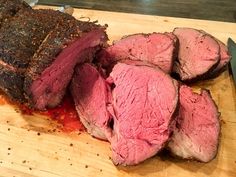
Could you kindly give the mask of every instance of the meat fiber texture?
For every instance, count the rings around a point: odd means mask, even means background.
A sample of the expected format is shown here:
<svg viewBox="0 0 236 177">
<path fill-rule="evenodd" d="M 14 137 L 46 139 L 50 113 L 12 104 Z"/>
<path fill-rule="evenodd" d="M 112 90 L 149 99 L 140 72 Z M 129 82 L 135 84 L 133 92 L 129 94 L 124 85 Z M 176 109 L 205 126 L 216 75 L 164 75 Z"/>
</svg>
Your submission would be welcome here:
<svg viewBox="0 0 236 177">
<path fill-rule="evenodd" d="M 81 121 L 86 128 L 89 133 L 97 138 L 105 140 L 110 137 L 111 131 L 110 125 L 111 116 L 107 110 L 109 105 L 111 104 L 111 91 L 109 86 L 101 75 L 94 66 L 87 63 L 85 64 L 79 65 L 75 68 L 75 72 L 72 80 L 70 89 L 74 100 L 77 111 Z"/>
<path fill-rule="evenodd" d="M 140 61 L 142 61 L 143 65 L 152 65 L 157 66 L 167 73 L 171 72 L 175 56 L 174 55 L 176 52 L 176 46 L 177 42 L 175 41 L 178 39 L 169 33 L 153 33 L 151 34 L 136 34 L 124 37 L 120 41 L 116 41 L 113 45 L 107 48 L 100 53 L 97 60 L 104 67 L 108 67 L 112 64 L 114 64 L 119 61 L 120 62 L 130 63 L 131 61 L 134 65 L 136 61 L 140 66 Z"/>
<path fill-rule="evenodd" d="M 176 118 L 176 128 L 175 128 L 171 139 L 168 145 L 168 147 L 173 154 L 180 157 L 187 159 L 196 159 L 203 162 L 208 162 L 213 159 L 216 155 L 219 141 L 220 129 L 219 114 L 216 106 L 208 90 L 202 89 L 200 94 L 194 93 L 189 86 L 181 85 L 179 93 L 179 99 L 180 103 L 178 116 Z"/>
<path fill-rule="evenodd" d="M 33 107 L 40 110 L 46 109 L 48 107 L 54 107 L 58 105 L 61 101 L 66 91 L 66 89 L 72 77 L 74 70 L 75 64 L 86 62 L 84 61 L 90 62 L 94 56 L 96 52 L 102 45 L 106 43 L 107 39 L 105 31 L 105 27 L 100 26 L 93 23 L 84 22 L 76 21 L 71 15 L 69 20 L 63 21 L 57 25 L 55 29 L 51 30 L 34 55 L 30 63 L 26 73 L 26 77 L 24 85 L 24 89 L 27 95 L 28 100 Z"/>
<path fill-rule="evenodd" d="M 114 164 L 131 165 L 137 164 L 153 156 L 163 148 L 169 139 L 171 131 L 170 126 L 172 122 L 172 116 L 176 109 L 178 98 L 178 83 L 160 69 L 155 69 L 145 66 L 137 66 L 118 63 L 114 67 L 108 79 L 108 82 L 113 85 L 112 95 L 113 101 L 112 100 L 113 109 L 109 109 L 109 111 L 113 117 L 114 121 L 112 137 L 108 140 L 111 142 L 112 152 L 112 157 Z"/>
<path fill-rule="evenodd" d="M 178 59 L 176 63 L 175 61 L 174 71 L 179 74 L 181 80 L 183 81 L 187 81 L 196 80 L 206 75 L 216 68 L 220 61 L 220 48 L 218 42 L 211 36 L 201 31 L 195 29 L 189 28 L 177 28 L 172 32 L 178 37 L 179 41 L 179 46 Z"/>
<path fill-rule="evenodd" d="M 52 15 L 56 16 L 61 13 L 51 10 L 33 10 L 29 9 L 18 13 L 7 23 L 3 23 L 0 32 L 0 68 L 4 68 L 0 70 L 0 81 L 1 89 L 11 98 L 18 101 L 23 102 L 25 101 L 23 93 L 24 72 L 28 66 L 29 62 L 36 51 L 51 29 L 52 30 L 58 22 L 58 18 L 53 17 Z M 8 80 L 11 79 L 11 81 Z"/>
</svg>

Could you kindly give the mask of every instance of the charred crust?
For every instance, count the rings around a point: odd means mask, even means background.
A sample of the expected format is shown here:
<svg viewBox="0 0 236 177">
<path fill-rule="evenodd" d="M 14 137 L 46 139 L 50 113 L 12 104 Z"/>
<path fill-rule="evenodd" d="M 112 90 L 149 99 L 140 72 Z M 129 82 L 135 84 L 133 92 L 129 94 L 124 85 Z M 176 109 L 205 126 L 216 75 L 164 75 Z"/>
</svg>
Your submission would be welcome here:
<svg viewBox="0 0 236 177">
<path fill-rule="evenodd" d="M 23 83 L 24 77 L 22 74 L 12 71 L 8 70 L 6 70 L 4 66 L 3 68 L 0 64 L 0 89 L 7 95 L 8 95 L 11 100 L 20 102 L 21 103 L 25 102 L 24 95 L 23 97 L 23 92 L 21 88 L 23 87 Z"/>
<path fill-rule="evenodd" d="M 32 8 L 24 1 L 22 0 L 0 0 L 0 26 L 4 23 L 6 23 L 11 20 L 11 18 L 15 16 L 19 11 L 28 10 Z"/>
</svg>

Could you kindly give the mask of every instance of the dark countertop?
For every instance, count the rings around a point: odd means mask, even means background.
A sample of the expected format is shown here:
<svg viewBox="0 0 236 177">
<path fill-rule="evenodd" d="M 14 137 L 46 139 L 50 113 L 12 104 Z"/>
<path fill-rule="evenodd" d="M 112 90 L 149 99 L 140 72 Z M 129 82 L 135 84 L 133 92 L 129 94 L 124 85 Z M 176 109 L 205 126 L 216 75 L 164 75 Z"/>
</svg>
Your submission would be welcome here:
<svg viewBox="0 0 236 177">
<path fill-rule="evenodd" d="M 100 10 L 121 12 L 134 13 L 154 15 L 179 17 L 199 19 L 212 20 L 230 22 L 236 22 L 236 0 L 125 0 L 119 0 L 121 1 L 115 0 L 88 0 L 84 1 L 76 0 L 39 0 L 39 4 L 52 5 L 69 5 L 80 8 Z"/>
</svg>

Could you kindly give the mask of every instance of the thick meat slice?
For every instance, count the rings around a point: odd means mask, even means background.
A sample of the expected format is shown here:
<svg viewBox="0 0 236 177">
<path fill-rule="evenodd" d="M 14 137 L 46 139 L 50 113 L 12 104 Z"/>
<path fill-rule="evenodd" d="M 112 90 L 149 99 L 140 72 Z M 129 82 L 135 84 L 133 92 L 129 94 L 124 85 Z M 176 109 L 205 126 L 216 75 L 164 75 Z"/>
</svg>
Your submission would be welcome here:
<svg viewBox="0 0 236 177">
<path fill-rule="evenodd" d="M 60 12 L 55 11 L 51 10 L 27 10 L 17 14 L 7 23 L 3 24 L 0 30 L 0 67 L 5 67 L 5 71 L 0 73 L 0 81 L 2 90 L 13 99 L 19 101 L 24 102 L 23 89 L 24 72 L 27 67 L 29 62 L 37 49 L 49 32 L 50 30 L 54 29 L 56 25 L 61 19 Z M 4 78 L 9 78 L 8 73 L 15 72 L 11 76 L 12 82 Z"/>
<path fill-rule="evenodd" d="M 4 23 L 11 19 L 18 11 L 23 10 L 27 10 L 32 8 L 27 4 L 27 3 L 22 0 L 0 0 L 0 25 L 1 27 L 2 23 Z"/>
<path fill-rule="evenodd" d="M 217 39 L 213 36 L 209 34 L 202 30 L 200 31 L 205 34 L 210 36 L 215 39 L 219 46 L 220 50 L 220 60 L 218 64 L 206 77 L 207 78 L 211 78 L 216 76 L 220 74 L 226 67 L 225 67 L 229 62 L 231 60 L 231 56 L 230 55 L 228 49 L 224 43 Z"/>
<path fill-rule="evenodd" d="M 228 49 L 223 42 L 222 42 L 218 40 L 217 41 L 220 47 L 220 61 L 218 65 L 216 67 L 211 73 L 212 76 L 216 75 L 225 69 L 225 66 L 230 62 L 231 58 L 230 54 L 229 53 Z"/>
<path fill-rule="evenodd" d="M 173 33 L 177 36 L 179 40 L 179 45 L 178 60 L 179 61 L 175 62 L 174 71 L 179 74 L 181 80 L 184 81 L 188 81 L 202 77 L 211 71 L 216 67 L 219 62 L 220 56 L 220 50 L 219 46 L 217 42 L 214 38 L 207 34 L 201 31 L 195 29 L 187 28 L 176 28 Z"/>
<path fill-rule="evenodd" d="M 57 28 L 50 32 L 46 39 L 44 40 L 39 49 L 35 54 L 26 73 L 25 86 L 24 88 L 27 95 L 32 106 L 38 109 L 42 110 L 48 107 L 54 107 L 58 105 L 62 99 L 65 93 L 67 86 L 71 79 L 76 64 L 85 62 L 85 61 L 89 62 L 92 60 L 95 53 L 107 40 L 107 37 L 105 33 L 105 28 L 92 23 L 73 21 L 67 21 L 67 23 L 58 24 Z"/>
<path fill-rule="evenodd" d="M 81 121 L 86 128 L 89 133 L 97 138 L 106 140 L 108 135 L 109 137 L 111 132 L 109 127 L 109 123 L 111 116 L 107 110 L 108 105 L 110 104 L 111 94 L 110 88 L 104 79 L 96 69 L 96 68 L 89 64 L 83 64 L 76 67 L 75 70 L 71 85 L 71 93 L 73 97 L 77 111 L 79 115 Z"/>
<path fill-rule="evenodd" d="M 178 46 L 178 38 L 175 36 L 173 32 L 165 32 L 164 34 L 171 38 L 175 43 L 175 46 Z M 177 49 L 176 51 L 178 51 Z"/>
<path fill-rule="evenodd" d="M 184 85 L 180 87 L 180 94 L 179 98 L 180 102 L 179 113 L 177 117 L 176 123 L 176 127 L 173 133 L 171 140 L 168 145 L 168 146 L 172 153 L 183 158 L 192 159 L 196 159 L 203 162 L 207 162 L 213 159 L 216 155 L 219 141 L 220 127 L 219 118 L 219 114 L 216 106 L 210 95 L 209 91 L 202 89 L 200 94 L 195 93 L 187 86 Z"/>
<path fill-rule="evenodd" d="M 175 50 L 175 46 L 176 42 L 167 34 L 157 33 L 153 33 L 151 34 L 136 34 L 125 37 L 115 43 L 100 53 L 100 55 L 98 58 L 98 62 L 102 64 L 102 66 L 107 67 L 113 63 L 119 61 L 126 60 L 141 61 L 144 63 L 155 65 L 159 67 L 167 73 L 170 73 L 172 69 L 174 57 Z"/>
<path fill-rule="evenodd" d="M 118 63 L 114 67 L 108 79 L 109 82 L 113 84 L 114 88 L 112 92 L 113 100 L 113 111 L 109 110 L 114 118 L 113 135 L 110 140 L 112 148 L 113 157 L 112 157 L 114 164 L 131 165 L 137 164 L 148 158 L 153 156 L 165 146 L 170 136 L 171 131 L 170 127 L 172 122 L 172 116 L 175 111 L 178 100 L 178 83 L 160 69 L 155 69 L 145 66 L 137 66 Z"/>
</svg>

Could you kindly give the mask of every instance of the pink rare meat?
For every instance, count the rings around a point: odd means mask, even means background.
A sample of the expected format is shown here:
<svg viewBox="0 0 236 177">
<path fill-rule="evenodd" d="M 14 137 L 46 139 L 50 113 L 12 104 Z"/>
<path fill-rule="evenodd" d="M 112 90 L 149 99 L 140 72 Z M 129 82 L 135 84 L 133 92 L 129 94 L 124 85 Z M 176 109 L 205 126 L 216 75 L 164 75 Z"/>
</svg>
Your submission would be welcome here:
<svg viewBox="0 0 236 177">
<path fill-rule="evenodd" d="M 168 146 L 172 153 L 183 158 L 192 159 L 196 159 L 203 162 L 207 162 L 211 160 L 216 156 L 219 140 L 220 129 L 219 114 L 216 106 L 210 95 L 209 91 L 202 89 L 200 94 L 194 93 L 190 87 L 184 85 L 180 87 L 180 94 L 179 98 L 180 102 L 179 113 L 176 119 L 176 127 L 173 133 L 171 140 L 168 145 Z"/>
<path fill-rule="evenodd" d="M 109 79 L 108 80 L 115 86 L 112 92 L 113 100 L 113 112 L 111 112 L 114 118 L 113 136 L 110 141 L 111 143 L 113 156 L 112 157 L 114 164 L 131 165 L 137 164 L 153 156 L 163 148 L 169 139 L 171 131 L 170 126 L 172 122 L 172 116 L 175 111 L 178 100 L 178 83 L 160 69 L 155 69 L 145 66 L 137 66 L 118 63 L 114 67 Z"/>
<path fill-rule="evenodd" d="M 209 35 L 204 32 L 194 29 L 190 28 L 176 28 L 173 33 L 178 37 L 179 41 L 179 48 L 178 59 L 175 63 L 174 67 L 174 71 L 179 74 L 181 80 L 186 81 L 187 81 L 199 78 L 209 72 L 213 70 L 218 64 L 220 60 L 220 48 L 217 42 L 213 37 Z"/>
<path fill-rule="evenodd" d="M 174 60 L 174 56 L 176 47 L 176 42 L 177 38 L 172 35 L 174 34 L 168 33 L 153 33 L 151 34 L 136 34 L 127 36 L 116 42 L 111 46 L 107 48 L 101 52 L 98 58 L 98 62 L 101 63 L 105 68 L 117 62 L 125 62 L 125 63 L 129 60 L 133 61 L 132 63 L 138 62 L 139 66 L 141 60 L 143 64 L 157 66 L 167 73 L 171 73 Z"/>
</svg>

